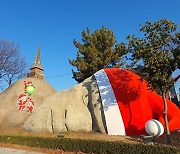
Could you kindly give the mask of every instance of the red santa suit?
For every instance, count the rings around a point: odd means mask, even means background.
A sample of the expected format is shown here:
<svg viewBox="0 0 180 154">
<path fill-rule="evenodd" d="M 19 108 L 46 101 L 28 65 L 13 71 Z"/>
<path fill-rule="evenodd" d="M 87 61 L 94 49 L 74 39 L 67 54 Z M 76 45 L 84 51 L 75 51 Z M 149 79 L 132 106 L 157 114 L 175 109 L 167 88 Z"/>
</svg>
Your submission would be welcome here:
<svg viewBox="0 0 180 154">
<path fill-rule="evenodd" d="M 31 112 L 31 114 L 34 108 L 34 102 L 30 99 L 28 106 L 27 105 L 28 111 L 26 112 Z"/>
<path fill-rule="evenodd" d="M 29 98 L 24 94 L 20 94 L 18 98 L 18 102 L 17 102 L 19 106 L 19 109 L 17 109 L 23 111 L 23 109 L 24 109 Z"/>
<path fill-rule="evenodd" d="M 153 119 L 159 120 L 164 126 L 163 113 L 164 107 L 162 97 L 158 95 L 155 91 L 148 90 L 147 83 L 146 81 L 141 81 L 139 76 L 132 72 L 118 68 L 112 68 L 108 69 L 103 69 L 94 74 L 99 90 L 100 95 L 102 100 L 102 104 L 104 113 L 105 121 L 107 129 L 107 133 L 111 135 L 138 135 L 146 133 L 145 129 L 145 125 L 148 120 Z M 168 116 L 169 126 L 170 130 L 174 130 L 180 128 L 180 121 L 179 119 L 180 115 L 180 111 L 178 107 L 174 103 L 167 99 L 168 111 Z"/>
</svg>

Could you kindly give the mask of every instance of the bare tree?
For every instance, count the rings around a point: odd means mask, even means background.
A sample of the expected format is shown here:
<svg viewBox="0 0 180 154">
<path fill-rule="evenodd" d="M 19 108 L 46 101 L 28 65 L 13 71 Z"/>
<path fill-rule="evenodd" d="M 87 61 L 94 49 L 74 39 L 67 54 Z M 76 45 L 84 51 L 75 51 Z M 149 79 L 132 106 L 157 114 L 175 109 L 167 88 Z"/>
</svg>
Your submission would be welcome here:
<svg viewBox="0 0 180 154">
<path fill-rule="evenodd" d="M 25 61 L 20 55 L 19 50 L 19 46 L 14 44 L 13 42 L 9 42 L 5 40 L 0 40 L 0 82 L 3 83 L 7 82 L 6 83 L 7 86 L 1 84 L 1 89 L 4 89 L 8 87 L 15 81 L 25 76 L 26 72 L 27 68 L 26 70 L 27 65 Z"/>
</svg>

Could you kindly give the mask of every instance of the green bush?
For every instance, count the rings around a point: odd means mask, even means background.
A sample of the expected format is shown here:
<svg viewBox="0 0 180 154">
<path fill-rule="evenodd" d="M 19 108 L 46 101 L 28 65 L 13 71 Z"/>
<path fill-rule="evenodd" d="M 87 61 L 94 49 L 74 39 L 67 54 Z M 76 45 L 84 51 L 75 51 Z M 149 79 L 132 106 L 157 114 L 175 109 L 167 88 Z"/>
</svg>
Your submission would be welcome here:
<svg viewBox="0 0 180 154">
<path fill-rule="evenodd" d="M 154 145 L 136 144 L 130 144 L 122 142 L 113 142 L 105 141 L 87 140 L 78 139 L 58 138 L 48 138 L 40 137 L 20 136 L 11 136 L 3 135 L 1 136 L 0 137 L 0 142 L 5 143 L 9 143 L 22 145 L 26 145 L 32 147 L 36 147 L 52 149 L 61 149 L 65 151 L 80 152 L 90 153 L 103 154 L 174 154 L 178 153 L 179 149 L 176 148 L 171 146 Z"/>
</svg>

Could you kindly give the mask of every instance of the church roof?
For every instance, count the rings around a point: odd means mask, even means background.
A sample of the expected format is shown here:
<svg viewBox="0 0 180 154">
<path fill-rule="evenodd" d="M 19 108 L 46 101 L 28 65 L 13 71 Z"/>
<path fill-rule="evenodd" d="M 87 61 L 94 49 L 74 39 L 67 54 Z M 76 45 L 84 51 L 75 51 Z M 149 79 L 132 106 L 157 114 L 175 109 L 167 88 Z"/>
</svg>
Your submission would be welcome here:
<svg viewBox="0 0 180 154">
<path fill-rule="evenodd" d="M 36 55 L 34 62 L 34 63 L 31 67 L 31 69 L 35 68 L 39 68 L 39 69 L 43 70 L 43 68 L 41 64 L 40 51 L 40 45 L 39 43 Z"/>
</svg>

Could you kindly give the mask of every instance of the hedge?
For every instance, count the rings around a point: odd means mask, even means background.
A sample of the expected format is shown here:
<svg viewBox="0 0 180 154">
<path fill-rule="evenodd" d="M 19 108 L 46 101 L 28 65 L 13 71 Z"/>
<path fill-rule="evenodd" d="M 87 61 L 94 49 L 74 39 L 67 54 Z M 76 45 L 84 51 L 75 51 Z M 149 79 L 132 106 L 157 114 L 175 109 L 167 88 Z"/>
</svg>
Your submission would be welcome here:
<svg viewBox="0 0 180 154">
<path fill-rule="evenodd" d="M 101 154 L 175 154 L 179 152 L 180 152 L 180 149 L 178 149 L 172 146 L 158 145 L 135 144 L 130 143 L 126 143 L 118 141 L 112 141 L 114 142 L 107 141 L 87 140 L 79 139 L 59 138 L 36 137 L 26 136 L 5 135 L 0 135 L 0 142 L 3 143 L 9 143 L 13 144 L 24 145 L 32 147 L 46 148 L 51 149 L 62 149 L 63 151 L 80 152 L 90 153 Z"/>
</svg>

